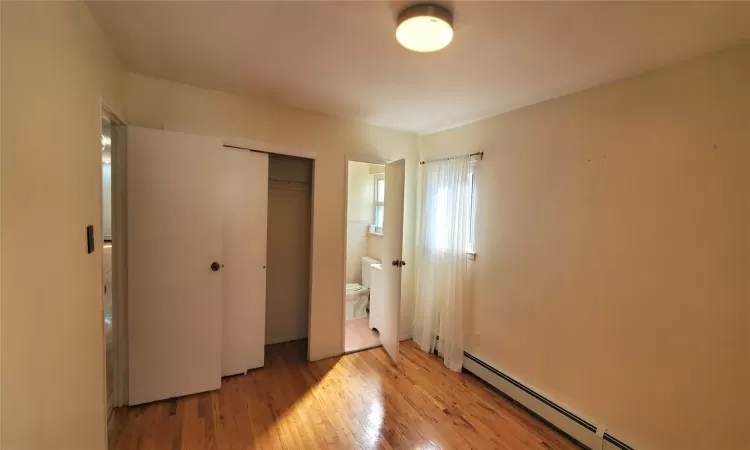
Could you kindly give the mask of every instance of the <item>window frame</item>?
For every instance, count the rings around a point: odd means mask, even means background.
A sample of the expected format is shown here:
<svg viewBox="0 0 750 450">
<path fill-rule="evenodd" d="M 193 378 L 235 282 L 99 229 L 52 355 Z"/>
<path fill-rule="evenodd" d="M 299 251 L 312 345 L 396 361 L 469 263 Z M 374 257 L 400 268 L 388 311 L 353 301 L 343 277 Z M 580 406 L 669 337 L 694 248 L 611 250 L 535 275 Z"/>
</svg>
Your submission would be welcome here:
<svg viewBox="0 0 750 450">
<path fill-rule="evenodd" d="M 374 174 L 373 179 L 373 228 L 373 234 L 382 234 L 383 228 L 382 222 L 378 227 L 377 219 L 377 215 L 378 207 L 383 207 L 383 213 L 382 217 L 384 222 L 385 208 L 385 177 L 382 173 L 380 174 Z M 378 181 L 381 181 L 382 179 L 384 190 L 383 201 L 378 201 Z"/>
<path fill-rule="evenodd" d="M 477 161 L 472 159 L 470 171 L 471 193 L 470 229 L 469 230 L 469 239 L 467 251 L 467 256 L 473 261 L 476 257 L 476 226 L 477 204 L 477 193 L 478 189 L 477 176 Z"/>
</svg>

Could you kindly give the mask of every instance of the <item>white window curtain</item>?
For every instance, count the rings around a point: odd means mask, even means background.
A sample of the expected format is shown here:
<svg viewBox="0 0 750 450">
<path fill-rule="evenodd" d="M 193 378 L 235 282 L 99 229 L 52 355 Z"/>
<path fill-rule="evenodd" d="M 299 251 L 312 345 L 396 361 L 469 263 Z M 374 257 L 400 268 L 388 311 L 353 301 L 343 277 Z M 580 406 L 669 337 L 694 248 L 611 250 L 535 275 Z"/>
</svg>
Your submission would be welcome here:
<svg viewBox="0 0 750 450">
<path fill-rule="evenodd" d="M 433 352 L 436 348 L 449 370 L 460 371 L 463 363 L 463 340 L 465 312 L 468 305 L 470 291 L 469 268 L 467 254 L 470 245 L 472 205 L 472 158 L 468 156 L 427 163 L 423 166 L 422 202 L 417 269 L 417 287 L 413 333 L 415 342 L 426 352 Z"/>
</svg>

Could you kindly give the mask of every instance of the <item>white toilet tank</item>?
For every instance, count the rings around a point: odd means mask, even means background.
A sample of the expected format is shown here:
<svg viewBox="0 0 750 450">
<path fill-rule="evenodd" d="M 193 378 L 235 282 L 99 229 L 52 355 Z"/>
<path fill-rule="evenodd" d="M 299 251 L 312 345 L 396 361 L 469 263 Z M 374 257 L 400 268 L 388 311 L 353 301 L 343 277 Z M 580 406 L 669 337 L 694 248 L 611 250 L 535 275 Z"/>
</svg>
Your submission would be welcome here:
<svg viewBox="0 0 750 450">
<path fill-rule="evenodd" d="M 362 285 L 369 288 L 371 285 L 371 270 L 372 272 L 371 264 L 380 264 L 380 261 L 370 257 L 362 257 Z"/>
</svg>

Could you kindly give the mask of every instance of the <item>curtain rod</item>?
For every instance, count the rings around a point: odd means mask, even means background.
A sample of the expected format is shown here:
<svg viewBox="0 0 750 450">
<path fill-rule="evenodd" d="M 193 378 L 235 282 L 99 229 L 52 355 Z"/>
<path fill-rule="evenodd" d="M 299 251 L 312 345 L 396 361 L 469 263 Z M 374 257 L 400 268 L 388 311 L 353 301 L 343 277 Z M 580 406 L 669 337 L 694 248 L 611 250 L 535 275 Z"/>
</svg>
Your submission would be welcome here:
<svg viewBox="0 0 750 450">
<path fill-rule="evenodd" d="M 437 159 L 425 161 L 420 161 L 420 165 L 424 165 L 426 163 L 441 161 L 450 160 L 468 156 L 472 157 L 473 156 L 477 156 L 480 160 L 483 159 L 483 152 L 476 152 L 478 153 L 473 153 L 468 155 L 464 155 Z"/>
</svg>

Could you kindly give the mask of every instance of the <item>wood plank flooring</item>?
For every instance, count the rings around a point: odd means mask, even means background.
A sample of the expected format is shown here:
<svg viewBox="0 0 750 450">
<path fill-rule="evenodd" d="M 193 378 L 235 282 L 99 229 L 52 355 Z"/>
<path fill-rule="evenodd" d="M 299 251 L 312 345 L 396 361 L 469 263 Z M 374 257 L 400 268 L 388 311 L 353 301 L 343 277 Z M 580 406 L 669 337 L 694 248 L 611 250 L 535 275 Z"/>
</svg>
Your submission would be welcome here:
<svg viewBox="0 0 750 450">
<path fill-rule="evenodd" d="M 223 379 L 221 390 L 136 407 L 117 409 L 110 427 L 109 450 L 249 449 L 573 449 L 577 446 L 470 375 L 451 372 L 443 366 L 442 360 L 421 351 L 410 341 L 401 344 L 401 363 L 393 366 L 382 347 L 312 363 L 306 361 L 306 340 L 266 347 L 266 367 L 244 375 Z"/>
</svg>

